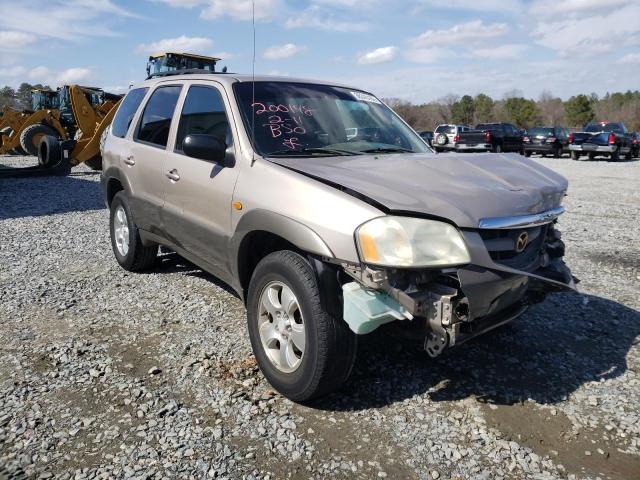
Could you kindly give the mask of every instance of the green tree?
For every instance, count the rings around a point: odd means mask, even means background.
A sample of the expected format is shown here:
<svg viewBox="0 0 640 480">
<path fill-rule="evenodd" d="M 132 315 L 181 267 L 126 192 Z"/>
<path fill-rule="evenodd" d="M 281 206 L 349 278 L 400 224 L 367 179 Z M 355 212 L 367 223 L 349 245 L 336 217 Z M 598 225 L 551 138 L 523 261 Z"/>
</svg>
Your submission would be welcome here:
<svg viewBox="0 0 640 480">
<path fill-rule="evenodd" d="M 504 100 L 504 109 L 510 121 L 521 127 L 529 128 L 539 121 L 540 113 L 535 101 L 526 99 L 521 97 L 512 97 Z"/>
<path fill-rule="evenodd" d="M 455 102 L 452 106 L 451 112 L 452 118 L 453 123 L 460 124 L 469 125 L 473 122 L 476 109 L 474 99 L 468 95 L 464 95 L 460 100 Z"/>
<path fill-rule="evenodd" d="M 487 95 L 481 93 L 475 97 L 474 101 L 475 109 L 475 123 L 483 123 L 492 121 L 494 119 L 493 114 L 495 103 L 493 99 Z"/>
<path fill-rule="evenodd" d="M 15 91 L 11 86 L 6 86 L 0 89 L 0 109 L 6 105 L 13 106 L 15 102 Z"/>
<path fill-rule="evenodd" d="M 582 126 L 594 119 L 595 115 L 592 103 L 586 95 L 581 94 L 571 97 L 565 104 L 565 108 L 568 124 L 573 127 Z"/>
</svg>

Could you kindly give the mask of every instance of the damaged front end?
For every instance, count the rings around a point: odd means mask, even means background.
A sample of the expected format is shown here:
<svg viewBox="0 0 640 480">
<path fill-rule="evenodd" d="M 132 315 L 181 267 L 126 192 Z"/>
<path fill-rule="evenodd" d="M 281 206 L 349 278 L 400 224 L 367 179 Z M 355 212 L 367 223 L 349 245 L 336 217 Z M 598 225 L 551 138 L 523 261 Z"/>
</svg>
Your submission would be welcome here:
<svg viewBox="0 0 640 480">
<path fill-rule="evenodd" d="M 343 317 L 353 331 L 360 334 L 368 333 L 382 325 L 399 320 L 406 321 L 398 325 L 403 334 L 424 340 L 425 349 L 430 356 L 437 356 L 447 348 L 463 342 L 511 321 L 521 315 L 529 305 L 543 301 L 549 292 L 575 290 L 575 280 L 563 261 L 564 247 L 560 234 L 555 228 L 556 217 L 562 212 L 560 208 L 555 214 L 538 215 L 534 218 L 517 217 L 508 221 L 501 219 L 483 221 L 479 229 L 461 231 L 471 257 L 471 263 L 460 267 L 437 269 L 410 269 L 373 267 L 364 265 L 342 264 L 344 271 L 354 280 L 343 284 Z"/>
</svg>

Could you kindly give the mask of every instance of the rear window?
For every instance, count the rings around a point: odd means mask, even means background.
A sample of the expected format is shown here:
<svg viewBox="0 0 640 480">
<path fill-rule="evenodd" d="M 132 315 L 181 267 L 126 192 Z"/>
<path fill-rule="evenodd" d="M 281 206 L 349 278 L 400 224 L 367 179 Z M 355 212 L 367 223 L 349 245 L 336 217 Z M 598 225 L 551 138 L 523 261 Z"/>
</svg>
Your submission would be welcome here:
<svg viewBox="0 0 640 480">
<path fill-rule="evenodd" d="M 443 125 L 441 125 L 437 127 L 435 132 L 438 133 L 447 133 L 451 134 L 455 133 L 455 126 Z"/>
<path fill-rule="evenodd" d="M 502 132 L 504 127 L 500 124 L 478 124 L 476 127 L 477 130 L 480 130 L 494 132 Z"/>
<path fill-rule="evenodd" d="M 550 136 L 554 135 L 554 129 L 552 128 L 533 128 L 528 131 L 528 135 L 535 136 Z"/>
<path fill-rule="evenodd" d="M 622 124 L 618 123 L 596 123 L 592 124 L 588 124 L 586 128 L 585 127 L 585 132 L 605 132 L 624 133 L 625 130 Z"/>
<path fill-rule="evenodd" d="M 113 135 L 121 138 L 125 137 L 132 120 L 146 93 L 149 88 L 138 88 L 130 91 L 122 101 L 114 118 L 112 124 L 111 131 Z"/>
</svg>

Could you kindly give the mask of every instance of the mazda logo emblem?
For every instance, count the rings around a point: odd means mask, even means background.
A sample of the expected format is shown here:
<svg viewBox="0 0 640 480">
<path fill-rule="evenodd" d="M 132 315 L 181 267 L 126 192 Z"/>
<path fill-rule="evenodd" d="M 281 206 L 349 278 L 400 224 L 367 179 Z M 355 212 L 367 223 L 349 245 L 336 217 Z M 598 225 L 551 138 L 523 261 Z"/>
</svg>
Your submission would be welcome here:
<svg viewBox="0 0 640 480">
<path fill-rule="evenodd" d="M 516 252 L 521 253 L 519 252 L 525 251 L 524 250 L 528 244 L 529 239 L 528 238 L 528 232 L 524 231 L 517 237 L 515 248 L 516 246 Z"/>
</svg>

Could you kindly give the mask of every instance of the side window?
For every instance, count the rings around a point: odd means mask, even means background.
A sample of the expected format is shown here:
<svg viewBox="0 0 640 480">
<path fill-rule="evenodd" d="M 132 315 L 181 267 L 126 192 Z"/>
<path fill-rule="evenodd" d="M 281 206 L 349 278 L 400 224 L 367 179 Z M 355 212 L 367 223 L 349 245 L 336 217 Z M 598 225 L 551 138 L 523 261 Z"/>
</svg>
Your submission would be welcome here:
<svg viewBox="0 0 640 480">
<path fill-rule="evenodd" d="M 111 131 L 113 135 L 121 138 L 125 137 L 129 128 L 130 124 L 148 89 L 149 88 L 139 88 L 130 91 L 122 101 L 114 118 L 112 124 Z"/>
<path fill-rule="evenodd" d="M 181 114 L 177 134 L 175 148 L 176 151 L 182 151 L 182 146 L 185 136 L 192 134 L 206 134 L 214 136 L 223 142 L 227 143 L 227 137 L 229 130 L 229 124 L 221 94 L 215 87 L 203 86 L 192 86 L 188 91 Z"/>
<path fill-rule="evenodd" d="M 138 129 L 137 140 L 155 145 L 161 147 L 166 147 L 172 118 L 177 102 L 181 90 L 181 86 L 168 86 L 157 88 L 152 94 L 145 107 Z"/>
</svg>

